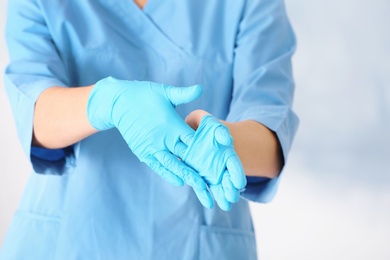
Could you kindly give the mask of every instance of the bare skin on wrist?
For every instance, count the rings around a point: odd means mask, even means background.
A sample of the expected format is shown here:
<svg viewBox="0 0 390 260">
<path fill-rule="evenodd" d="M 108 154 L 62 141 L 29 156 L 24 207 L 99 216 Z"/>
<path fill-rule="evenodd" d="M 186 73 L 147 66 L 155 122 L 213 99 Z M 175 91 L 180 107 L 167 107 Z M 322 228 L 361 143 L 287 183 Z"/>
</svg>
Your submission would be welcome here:
<svg viewBox="0 0 390 260">
<path fill-rule="evenodd" d="M 86 112 L 89 94 L 93 86 L 73 88 L 67 88 L 55 86 L 47 89 L 39 96 L 34 108 L 33 134 L 32 145 L 52 149 L 67 147 L 97 132 L 90 124 L 87 118 L 87 112 Z"/>
</svg>

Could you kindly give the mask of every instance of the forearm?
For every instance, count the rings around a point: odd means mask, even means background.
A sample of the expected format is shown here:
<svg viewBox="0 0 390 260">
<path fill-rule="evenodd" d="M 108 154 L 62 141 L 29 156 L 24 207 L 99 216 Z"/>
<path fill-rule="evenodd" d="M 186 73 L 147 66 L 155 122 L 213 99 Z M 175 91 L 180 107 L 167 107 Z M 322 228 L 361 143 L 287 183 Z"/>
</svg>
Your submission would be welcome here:
<svg viewBox="0 0 390 260">
<path fill-rule="evenodd" d="M 222 121 L 229 129 L 234 141 L 234 146 L 237 153 L 240 158 L 247 176 L 258 176 L 272 178 L 277 177 L 283 166 L 283 157 L 280 145 L 275 133 L 274 133 L 266 127 L 258 122 L 248 120 L 245 121 L 233 123 Z"/>
<path fill-rule="evenodd" d="M 254 121 L 249 120 L 233 123 L 224 121 L 220 121 L 227 126 L 233 138 L 235 149 L 243 165 L 246 176 L 255 176 L 273 178 L 277 177 L 283 166 L 283 156 L 279 142 L 274 132 L 273 132 L 263 125 Z M 202 110 L 198 110 L 193 112 L 187 117 L 186 122 L 189 123 L 192 128 L 196 129 L 200 123 L 202 117 L 208 113 Z"/>
<path fill-rule="evenodd" d="M 57 87 L 52 87 L 44 91 L 39 97 L 35 105 L 33 129 L 33 137 L 32 144 L 36 146 L 44 147 L 53 149 L 66 147 L 83 139 L 98 131 L 90 125 L 90 124 L 87 118 L 87 112 L 86 112 L 89 94 L 93 86 L 88 86 L 86 87 L 71 88 Z"/>
</svg>

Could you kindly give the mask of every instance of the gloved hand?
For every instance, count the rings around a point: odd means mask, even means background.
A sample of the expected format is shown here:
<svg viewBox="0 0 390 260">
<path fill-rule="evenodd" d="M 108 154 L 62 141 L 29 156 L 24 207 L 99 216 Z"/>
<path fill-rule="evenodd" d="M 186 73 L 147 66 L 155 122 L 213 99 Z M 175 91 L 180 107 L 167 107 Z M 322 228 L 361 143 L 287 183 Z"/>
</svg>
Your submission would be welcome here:
<svg viewBox="0 0 390 260">
<path fill-rule="evenodd" d="M 194 130 L 186 124 L 174 110 L 175 106 L 193 101 L 201 95 L 203 89 L 199 85 L 188 87 L 174 87 L 150 82 L 128 81 L 108 77 L 97 82 L 90 93 L 87 109 L 87 116 L 91 125 L 98 130 L 105 130 L 115 127 L 119 130 L 132 152 L 165 180 L 177 186 L 184 185 L 183 181 L 192 187 L 202 204 L 206 207 L 211 208 L 213 203 L 212 198 L 203 179 L 192 169 L 179 160 L 176 156 L 183 154 L 193 134 Z"/>
<path fill-rule="evenodd" d="M 239 199 L 240 190 L 246 186 L 246 177 L 240 160 L 233 147 L 233 140 L 227 127 L 214 117 L 210 115 L 206 115 L 202 119 L 200 124 L 193 137 L 191 142 L 182 157 L 183 161 L 197 171 L 201 175 L 208 185 L 216 201 L 220 208 L 226 211 L 231 210 L 231 203 L 236 203 Z"/>
</svg>

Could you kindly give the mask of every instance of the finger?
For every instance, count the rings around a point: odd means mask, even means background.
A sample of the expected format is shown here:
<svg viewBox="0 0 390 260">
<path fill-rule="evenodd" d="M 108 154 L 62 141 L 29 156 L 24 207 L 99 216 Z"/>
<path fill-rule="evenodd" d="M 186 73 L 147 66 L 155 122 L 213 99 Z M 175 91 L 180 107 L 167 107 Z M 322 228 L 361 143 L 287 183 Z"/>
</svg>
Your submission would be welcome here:
<svg viewBox="0 0 390 260">
<path fill-rule="evenodd" d="M 203 206 L 210 209 L 214 207 L 214 204 L 213 199 L 210 193 L 207 189 L 202 190 L 194 189 L 194 191 L 199 200 Z"/>
<path fill-rule="evenodd" d="M 164 167 L 155 159 L 147 159 L 149 160 L 145 160 L 145 162 L 148 166 L 165 180 L 170 183 L 176 186 L 182 186 L 184 185 L 184 181 L 176 175 L 168 170 Z"/>
<path fill-rule="evenodd" d="M 232 155 L 227 159 L 226 166 L 229 172 L 231 181 L 235 187 L 239 190 L 242 189 L 246 186 L 247 182 L 245 174 L 243 168 L 242 164 L 237 154 L 234 153 L 234 155 Z"/>
<path fill-rule="evenodd" d="M 226 170 L 223 177 L 222 181 L 222 185 L 224 192 L 226 198 L 229 202 L 234 203 L 238 202 L 240 197 L 240 191 L 234 187 L 234 186 L 230 179 L 230 176 L 227 170 Z"/>
<path fill-rule="evenodd" d="M 200 190 L 205 190 L 207 186 L 201 176 L 194 170 L 179 160 L 173 155 L 169 152 L 165 151 L 160 151 L 154 155 L 159 162 L 167 169 L 175 174 L 180 178 L 187 184 L 195 189 Z"/>
<path fill-rule="evenodd" d="M 194 136 L 194 132 L 184 135 L 182 135 L 181 134 L 180 139 L 186 146 L 190 146 L 190 145 L 192 141 Z"/>
<path fill-rule="evenodd" d="M 177 105 L 188 103 L 198 98 L 202 94 L 203 90 L 202 86 L 200 85 L 196 85 L 188 87 L 175 87 L 171 86 L 163 85 L 164 91 L 167 97 L 174 106 L 179 106 Z"/>
<path fill-rule="evenodd" d="M 220 208 L 225 211 L 230 211 L 231 207 L 231 204 L 225 197 L 223 189 L 221 185 L 211 185 L 209 186 L 215 200 Z"/>
<path fill-rule="evenodd" d="M 179 141 L 175 144 L 173 153 L 178 157 L 182 159 L 188 147 L 188 146 L 183 143 Z"/>
<path fill-rule="evenodd" d="M 216 128 L 214 134 L 216 140 L 219 144 L 227 146 L 233 143 L 233 140 L 227 127 L 223 125 L 220 123 L 221 125 Z"/>
</svg>

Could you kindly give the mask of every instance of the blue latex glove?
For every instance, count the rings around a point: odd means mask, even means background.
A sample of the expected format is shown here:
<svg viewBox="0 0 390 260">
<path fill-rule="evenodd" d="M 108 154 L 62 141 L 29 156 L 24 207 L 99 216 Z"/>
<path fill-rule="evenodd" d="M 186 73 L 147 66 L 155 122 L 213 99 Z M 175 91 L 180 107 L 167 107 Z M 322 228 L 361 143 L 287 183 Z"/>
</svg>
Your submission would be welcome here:
<svg viewBox="0 0 390 260">
<path fill-rule="evenodd" d="M 216 201 L 220 208 L 226 211 L 231 210 L 231 203 L 235 203 L 239 200 L 240 190 L 246 186 L 246 177 L 240 160 L 233 147 L 233 140 L 227 127 L 222 124 L 219 120 L 210 115 L 206 115 L 202 119 L 200 124 L 194 135 L 190 144 L 182 157 L 183 161 L 197 171 L 201 175 L 208 185 Z"/>
<path fill-rule="evenodd" d="M 201 95 L 203 89 L 199 85 L 188 87 L 174 87 L 151 82 L 127 81 L 108 77 L 97 82 L 90 93 L 87 110 L 88 119 L 91 125 L 98 130 L 105 130 L 115 127 L 119 130 L 132 152 L 165 180 L 177 186 L 184 185 L 183 181 L 192 187 L 202 204 L 206 207 L 211 208 L 213 203 L 211 195 L 207 189 L 207 185 L 199 174 L 179 160 L 176 156 L 183 154 L 194 133 L 193 129 L 186 124 L 174 110 L 175 106 L 193 101 Z"/>
</svg>

